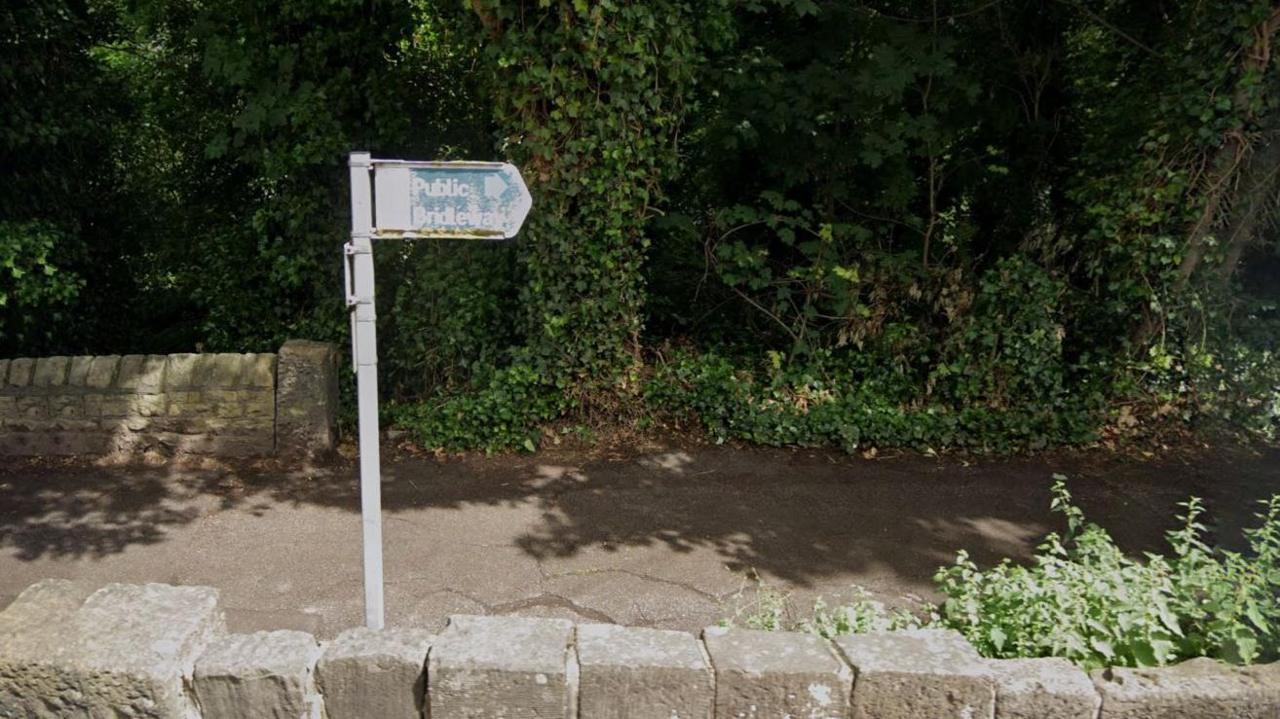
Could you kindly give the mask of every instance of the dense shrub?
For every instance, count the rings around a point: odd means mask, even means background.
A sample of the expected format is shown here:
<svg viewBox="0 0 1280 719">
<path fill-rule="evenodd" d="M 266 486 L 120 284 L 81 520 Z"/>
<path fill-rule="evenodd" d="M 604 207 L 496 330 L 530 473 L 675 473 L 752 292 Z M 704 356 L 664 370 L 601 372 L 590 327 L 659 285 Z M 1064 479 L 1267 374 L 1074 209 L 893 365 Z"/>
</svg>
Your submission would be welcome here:
<svg viewBox="0 0 1280 719">
<path fill-rule="evenodd" d="M 476 392 L 444 394 L 435 400 L 388 407 L 387 414 L 393 422 L 412 431 L 416 440 L 427 447 L 457 450 L 478 448 L 488 450 L 516 448 L 533 451 L 539 441 L 541 424 L 553 419 L 565 409 L 562 389 L 546 383 L 540 373 L 527 364 L 518 363 L 478 378 Z"/>
<path fill-rule="evenodd" d="M 866 367 L 866 362 L 817 352 L 804 364 L 785 364 L 775 354 L 773 363 L 762 367 L 743 366 L 715 353 L 676 353 L 658 366 L 645 387 L 645 399 L 652 411 L 677 420 L 697 422 L 716 440 L 737 439 L 775 446 L 836 446 L 851 452 L 860 447 L 966 448 L 984 450 L 1043 447 L 1050 444 L 1075 444 L 1092 440 L 1104 417 L 1097 402 L 1061 394 L 1048 403 L 1027 399 L 1014 402 L 927 395 L 908 378 Z"/>
<path fill-rule="evenodd" d="M 984 275 L 973 311 L 947 345 L 935 349 L 919 339 L 914 349 L 923 357 L 904 366 L 893 357 L 900 349 L 889 342 L 868 346 L 864 355 L 821 349 L 807 353 L 802 361 L 786 362 L 776 353 L 765 368 L 743 367 L 713 352 L 697 356 L 679 353 L 658 367 L 645 392 L 652 409 L 698 419 L 715 439 L 737 438 L 770 445 L 833 445 L 851 451 L 859 446 L 958 447 L 997 449 L 1079 443 L 1093 439 L 1102 418 L 1100 393 L 1089 391 L 1090 379 L 1080 371 L 1070 383 L 1057 302 L 1065 289 L 1027 261 L 1011 257 Z M 934 355 L 941 360 L 926 368 Z"/>
</svg>

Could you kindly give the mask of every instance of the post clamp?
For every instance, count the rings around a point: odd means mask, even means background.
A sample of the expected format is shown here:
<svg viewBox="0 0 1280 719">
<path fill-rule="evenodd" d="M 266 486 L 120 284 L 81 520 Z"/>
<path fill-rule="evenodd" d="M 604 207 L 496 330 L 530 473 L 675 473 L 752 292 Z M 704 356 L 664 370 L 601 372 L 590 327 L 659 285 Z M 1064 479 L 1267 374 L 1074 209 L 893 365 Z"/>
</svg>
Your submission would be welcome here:
<svg viewBox="0 0 1280 719">
<path fill-rule="evenodd" d="M 344 259 L 343 263 L 344 271 L 344 292 L 347 307 L 352 307 L 362 304 L 372 304 L 372 298 L 361 297 L 357 294 L 353 285 L 353 271 L 352 264 L 355 256 L 372 254 L 372 247 L 366 242 L 348 242 L 343 245 Z"/>
</svg>

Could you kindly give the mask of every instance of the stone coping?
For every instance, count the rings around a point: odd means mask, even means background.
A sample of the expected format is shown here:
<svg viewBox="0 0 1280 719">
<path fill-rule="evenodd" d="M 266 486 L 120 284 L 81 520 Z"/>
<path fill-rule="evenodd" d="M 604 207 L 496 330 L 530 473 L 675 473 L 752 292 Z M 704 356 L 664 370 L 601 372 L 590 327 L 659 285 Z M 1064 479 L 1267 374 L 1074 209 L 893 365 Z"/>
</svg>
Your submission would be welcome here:
<svg viewBox="0 0 1280 719">
<path fill-rule="evenodd" d="M 1275 719 L 1280 716 L 1280 663 L 1239 668 L 1200 658 L 1169 667 L 1086 672 L 1060 659 L 983 660 L 960 634 L 943 629 L 846 635 L 829 641 L 813 635 L 715 627 L 698 634 L 512 616 L 456 616 L 439 636 L 415 628 L 353 629 L 323 644 L 297 630 L 227 635 L 215 591 L 210 588 L 112 584 L 95 591 L 65 580 L 47 580 L 28 587 L 0 616 L 0 719 L 104 716 L 165 719 L 296 717 L 311 719 L 551 719 L 730 719 Z"/>
</svg>

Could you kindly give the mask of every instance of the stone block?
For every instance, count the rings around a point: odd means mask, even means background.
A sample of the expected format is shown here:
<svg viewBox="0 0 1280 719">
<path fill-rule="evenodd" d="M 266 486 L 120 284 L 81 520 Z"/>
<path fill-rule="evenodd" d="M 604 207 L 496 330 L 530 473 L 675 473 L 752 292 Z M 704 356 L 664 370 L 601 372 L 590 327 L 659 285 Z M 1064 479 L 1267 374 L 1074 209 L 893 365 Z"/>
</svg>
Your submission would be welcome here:
<svg viewBox="0 0 1280 719">
<path fill-rule="evenodd" d="M 174 454 L 212 455 L 223 457 L 250 457 L 268 455 L 273 451 L 272 436 L 269 429 L 256 434 L 223 434 L 201 433 L 189 434 L 165 431 L 151 431 L 118 438 L 118 449 L 123 452 L 138 452 L 150 449 L 161 449 Z"/>
<path fill-rule="evenodd" d="M 80 388 L 86 386 L 93 359 L 95 359 L 91 356 L 77 356 L 71 358 L 66 382 L 67 386 Z"/>
<path fill-rule="evenodd" d="M 308 456 L 325 454 L 333 450 L 337 438 L 338 379 L 338 352 L 333 344 L 300 340 L 290 340 L 281 347 L 277 359 L 277 376 L 275 406 L 277 448 L 281 453 Z"/>
<path fill-rule="evenodd" d="M 239 384 L 241 387 L 273 390 L 276 382 L 276 355 L 272 353 L 244 354 L 243 365 L 243 373 Z"/>
<path fill-rule="evenodd" d="M 454 616 L 431 650 L 428 663 L 428 715 L 434 719 L 543 719 L 566 716 L 574 700 L 570 688 L 570 672 L 577 669 L 571 661 L 572 624 L 566 620 L 517 617 L 488 617 Z"/>
<path fill-rule="evenodd" d="M 317 666 L 317 683 L 324 700 L 327 719 L 417 719 L 423 716 L 426 697 L 426 659 L 435 636 L 423 629 L 392 629 L 376 630 L 356 628 L 344 632 L 326 646 Z"/>
<path fill-rule="evenodd" d="M 47 423 L 48 429 L 52 431 L 71 432 L 97 432 L 101 430 L 100 424 L 96 420 L 79 418 L 63 417 L 55 417 Z"/>
<path fill-rule="evenodd" d="M 102 414 L 103 403 L 105 396 L 101 394 L 92 393 L 83 395 L 82 398 L 84 412 L 84 416 L 88 418 L 100 418 Z"/>
<path fill-rule="evenodd" d="M 196 386 L 205 388 L 224 389 L 235 389 L 239 386 L 243 372 L 243 368 L 245 355 L 228 353 L 201 355 L 196 372 Z"/>
<path fill-rule="evenodd" d="M 167 399 L 163 394 L 138 394 L 130 398 L 129 403 L 130 414 L 134 416 L 149 418 L 163 415 L 166 409 Z"/>
<path fill-rule="evenodd" d="M 124 418 L 132 415 L 132 404 L 129 397 L 117 395 L 106 395 L 97 404 L 101 418 Z"/>
<path fill-rule="evenodd" d="M 113 355 L 92 357 L 85 384 L 88 388 L 97 389 L 107 389 L 113 387 L 121 362 L 121 357 Z"/>
<path fill-rule="evenodd" d="M 43 396 L 17 396 L 15 400 L 15 415 L 19 419 L 39 422 L 48 420 L 50 416 L 48 398 Z"/>
<path fill-rule="evenodd" d="M 850 669 L 839 660 L 826 641 L 812 634 L 760 631 L 714 627 L 704 630 L 703 637 L 716 678 L 715 716 L 748 719 L 771 719 L 775 717 L 789 717 L 809 719 L 842 719 L 847 716 L 852 680 Z"/>
<path fill-rule="evenodd" d="M 259 391 L 247 391 L 238 393 L 237 403 L 224 405 L 224 407 L 233 408 L 238 411 L 237 415 L 242 414 L 247 417 L 264 418 L 274 419 L 276 411 L 276 401 L 274 392 L 257 390 Z"/>
<path fill-rule="evenodd" d="M 855 719 L 992 719 L 994 715 L 995 687 L 993 673 L 986 663 L 959 633 L 948 630 L 912 630 L 839 636 L 834 641 L 855 672 L 851 715 Z"/>
<path fill-rule="evenodd" d="M 206 390 L 201 393 L 201 400 L 190 407 L 202 416 L 234 418 L 243 416 L 244 410 L 240 391 L 232 390 Z"/>
<path fill-rule="evenodd" d="M 7 379 L 7 386 L 19 388 L 26 387 L 30 385 L 35 365 L 35 360 L 31 358 L 19 358 L 10 360 L 9 365 Z"/>
<path fill-rule="evenodd" d="M 10 426 L 10 422 L 6 421 L 6 430 L 0 433 L 0 456 L 27 456 L 56 455 L 60 456 L 108 454 L 115 449 L 115 438 L 109 433 L 101 430 L 89 431 L 33 431 Z"/>
<path fill-rule="evenodd" d="M 66 622 L 91 594 L 92 590 L 83 584 L 63 579 L 46 579 L 29 586 L 0 613 L 0 662 L 5 662 L 7 642 L 36 626 L 47 624 L 58 624 Z"/>
<path fill-rule="evenodd" d="M 1274 719 L 1280 716 L 1280 682 L 1270 682 L 1264 673 L 1254 668 L 1232 667 L 1207 658 L 1197 658 L 1173 666 L 1157 668 L 1114 668 L 1092 672 L 1092 678 L 1102 698 L 1101 719 L 1259 719 Z"/>
<path fill-rule="evenodd" d="M 0 388 L 7 386 L 7 378 L 10 361 L 9 359 L 0 359 Z"/>
<path fill-rule="evenodd" d="M 313 670 L 322 650 L 312 635 L 292 629 L 226 636 L 214 643 L 196 663 L 193 686 L 204 719 L 258 719 L 262 718 L 321 719 L 322 701 L 315 689 Z"/>
<path fill-rule="evenodd" d="M 167 358 L 161 355 L 128 355 L 121 357 L 115 388 L 142 393 L 156 393 L 162 391 L 164 370 Z"/>
<path fill-rule="evenodd" d="M 166 412 L 167 416 L 204 417 L 214 416 L 220 414 L 218 403 L 201 392 L 183 392 L 179 393 L 166 393 L 167 401 Z"/>
<path fill-rule="evenodd" d="M 36 387 L 52 387 L 63 386 L 66 382 L 70 362 L 70 358 L 65 356 L 38 357 L 32 373 L 31 386 Z"/>
<path fill-rule="evenodd" d="M 64 418 L 69 419 L 82 419 L 85 415 L 85 406 L 83 396 L 77 395 L 53 395 L 48 398 L 48 408 L 49 416 L 54 419 Z"/>
<path fill-rule="evenodd" d="M 184 688 L 191 678 L 196 658 L 225 627 L 215 591 L 210 588 L 111 584 L 95 592 L 77 606 L 77 589 L 64 587 L 43 591 L 40 599 L 23 603 L 19 610 L 28 614 L 17 629 L 0 634 L 0 717 L 29 717 L 33 719 L 136 719 L 188 719 L 197 713 Z M 32 614 L 46 613 L 44 621 L 32 621 Z"/>
<path fill-rule="evenodd" d="M 179 391 L 186 391 L 195 385 L 196 371 L 200 355 L 192 353 L 179 353 L 166 356 L 163 386 L 166 392 Z"/>
<path fill-rule="evenodd" d="M 1095 719 L 1101 704 L 1101 699 L 1086 673 L 1066 660 L 1058 658 L 992 660 L 989 664 L 996 683 L 995 719 Z"/>
<path fill-rule="evenodd" d="M 714 677 L 696 638 L 684 632 L 624 627 L 604 624 L 582 624 L 577 627 L 577 648 L 580 671 L 579 708 L 581 716 L 602 719 L 708 719 L 712 717 L 715 698 Z"/>
<path fill-rule="evenodd" d="M 12 432 L 37 433 L 54 431 L 55 427 L 48 419 L 33 419 L 21 416 L 10 419 L 6 423 L 6 427 Z"/>
<path fill-rule="evenodd" d="M 0 396 L 0 421 L 17 418 L 18 416 L 16 398 L 11 396 Z"/>
</svg>

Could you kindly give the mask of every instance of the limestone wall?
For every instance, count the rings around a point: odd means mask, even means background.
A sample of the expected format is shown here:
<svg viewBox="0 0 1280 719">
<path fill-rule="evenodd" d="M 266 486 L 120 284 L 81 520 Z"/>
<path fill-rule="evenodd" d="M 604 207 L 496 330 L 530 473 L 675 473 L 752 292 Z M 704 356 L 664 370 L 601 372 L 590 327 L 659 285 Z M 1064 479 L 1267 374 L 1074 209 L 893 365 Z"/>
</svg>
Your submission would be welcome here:
<svg viewBox="0 0 1280 719">
<path fill-rule="evenodd" d="M 332 447 L 337 398 L 335 350 L 330 344 L 287 342 L 279 353 L 92 356 L 0 359 L 0 455 L 99 455 L 150 451 L 238 456 L 267 455 L 280 450 L 313 453 Z M 283 416 L 284 442 L 277 443 L 277 423 Z M 288 391 L 277 395 L 283 385 Z"/>
<path fill-rule="evenodd" d="M 1275 719 L 1280 716 L 1280 664 L 1240 668 L 1200 659 L 1160 669 L 1118 669 L 1087 674 L 1060 659 L 984 660 L 954 632 L 927 630 L 845 636 L 829 642 L 814 635 L 713 628 L 697 636 L 680 632 L 518 617 L 454 617 L 439 636 L 415 629 L 351 630 L 323 644 L 302 631 L 228 634 L 212 588 L 113 584 L 93 592 L 59 579 L 31 586 L 0 614 L 0 718 L 90 717 L 212 719 L 291 717 L 314 719 L 695 719 Z"/>
</svg>

